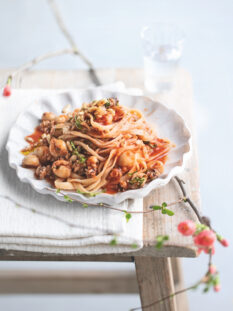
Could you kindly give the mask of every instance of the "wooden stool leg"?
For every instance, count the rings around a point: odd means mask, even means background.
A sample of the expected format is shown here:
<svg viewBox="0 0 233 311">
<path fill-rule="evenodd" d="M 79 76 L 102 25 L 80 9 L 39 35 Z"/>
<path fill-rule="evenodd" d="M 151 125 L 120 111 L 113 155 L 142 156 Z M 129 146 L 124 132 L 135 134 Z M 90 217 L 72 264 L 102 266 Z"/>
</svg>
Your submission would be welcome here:
<svg viewBox="0 0 233 311">
<path fill-rule="evenodd" d="M 182 289 L 185 287 L 183 277 L 182 267 L 180 258 L 171 258 L 171 262 L 173 274 L 174 283 L 175 287 L 175 291 L 177 291 Z M 187 311 L 189 310 L 188 303 L 187 294 L 185 293 L 183 293 L 176 296 L 177 305 L 177 309 L 180 311 Z"/>
<path fill-rule="evenodd" d="M 161 298 L 168 296 L 174 292 L 174 286 L 173 277 L 170 258 L 141 257 L 135 257 L 136 271 L 139 289 L 141 301 L 141 305 L 144 306 L 148 305 Z M 142 310 L 149 311 L 176 311 L 176 297 L 172 297 L 174 298 L 169 299 L 162 303 L 155 304 L 148 308 Z"/>
</svg>

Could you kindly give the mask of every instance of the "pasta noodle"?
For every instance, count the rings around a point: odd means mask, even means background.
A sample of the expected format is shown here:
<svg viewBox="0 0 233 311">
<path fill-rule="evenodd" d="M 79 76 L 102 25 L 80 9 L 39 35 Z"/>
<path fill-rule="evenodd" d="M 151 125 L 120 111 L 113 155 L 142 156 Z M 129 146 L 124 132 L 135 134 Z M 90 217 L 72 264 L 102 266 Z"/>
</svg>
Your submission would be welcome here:
<svg viewBox="0 0 233 311">
<path fill-rule="evenodd" d="M 110 194 L 127 190 L 140 188 L 163 173 L 168 154 L 173 146 L 168 139 L 158 138 L 152 127 L 148 124 L 140 111 L 121 106 L 116 98 L 108 98 L 94 101 L 88 104 L 84 103 L 81 108 L 58 116 L 50 112 L 45 112 L 42 116 L 41 122 L 33 134 L 25 138 L 31 144 L 22 151 L 25 156 L 21 165 L 27 168 L 35 168 L 36 178 L 48 180 L 58 189 L 75 191 L 86 194 L 86 193 L 104 191 Z"/>
</svg>

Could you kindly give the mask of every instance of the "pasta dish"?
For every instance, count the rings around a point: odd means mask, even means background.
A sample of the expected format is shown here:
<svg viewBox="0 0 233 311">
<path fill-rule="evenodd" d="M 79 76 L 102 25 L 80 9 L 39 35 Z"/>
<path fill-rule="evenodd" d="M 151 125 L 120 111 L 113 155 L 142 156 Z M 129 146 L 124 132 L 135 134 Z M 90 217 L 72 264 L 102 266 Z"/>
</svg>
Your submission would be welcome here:
<svg viewBox="0 0 233 311">
<path fill-rule="evenodd" d="M 111 194 L 128 190 L 140 188 L 163 173 L 168 154 L 174 145 L 168 140 L 158 137 L 152 127 L 148 124 L 140 111 L 122 106 L 116 98 L 108 98 L 85 103 L 81 107 L 76 109 L 72 112 L 68 112 L 68 107 L 64 108 L 60 116 L 50 112 L 43 113 L 40 124 L 36 127 L 35 132 L 25 138 L 29 145 L 21 151 L 25 156 L 22 162 L 22 167 L 35 169 L 35 176 L 39 179 L 45 179 L 58 189 L 74 191 L 84 194 L 103 192 Z"/>
</svg>

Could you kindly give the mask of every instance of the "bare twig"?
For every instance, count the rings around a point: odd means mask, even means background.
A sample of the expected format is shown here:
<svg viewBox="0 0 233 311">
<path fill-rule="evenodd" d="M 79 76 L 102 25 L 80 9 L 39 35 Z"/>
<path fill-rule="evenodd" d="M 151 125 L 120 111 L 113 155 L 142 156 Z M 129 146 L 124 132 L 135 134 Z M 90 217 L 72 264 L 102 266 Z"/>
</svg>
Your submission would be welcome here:
<svg viewBox="0 0 233 311">
<path fill-rule="evenodd" d="M 63 49 L 61 50 L 53 51 L 37 57 L 28 62 L 25 63 L 19 67 L 13 72 L 8 76 L 7 80 L 7 84 L 10 84 L 14 77 L 21 72 L 25 71 L 29 69 L 35 65 L 45 60 L 55 57 L 67 54 L 76 55 L 76 54 L 73 49 Z"/>
<path fill-rule="evenodd" d="M 196 215 L 198 219 L 201 222 L 199 223 L 204 223 L 203 220 L 202 215 L 201 217 L 200 213 L 195 205 L 192 200 L 188 197 L 187 196 L 186 190 L 184 186 L 185 182 L 177 176 L 174 177 L 178 184 L 180 188 L 185 199 L 184 198 L 184 202 L 190 203 L 189 204 L 190 206 Z"/>
<path fill-rule="evenodd" d="M 89 68 L 89 72 L 92 80 L 95 85 L 101 85 L 101 83 L 96 73 L 92 63 L 91 62 L 78 48 L 72 36 L 66 27 L 63 20 L 56 3 L 54 0 L 47 0 L 54 15 L 56 21 L 61 31 L 67 40 L 74 51 L 83 61 Z"/>
<path fill-rule="evenodd" d="M 102 207 L 117 211 L 125 213 L 127 211 L 123 209 L 111 206 L 111 205 L 103 203 L 99 203 L 95 204 L 91 203 L 90 206 L 93 207 Z M 75 198 L 71 196 L 67 196 L 67 194 L 60 190 L 58 194 L 59 195 L 60 193 L 63 197 L 67 197 L 73 201 L 77 202 L 81 204 L 89 204 L 79 199 Z M 130 214 L 146 214 L 150 213 L 157 212 L 157 210 L 151 209 L 150 210 L 144 211 L 129 211 Z M 173 206 L 185 200 L 182 197 L 178 200 L 173 202 L 167 203 L 167 206 Z M 56 191 L 48 187 L 45 188 L 51 192 L 56 193 Z"/>
<path fill-rule="evenodd" d="M 162 298 L 151 303 L 147 305 L 143 305 L 143 306 L 130 309 L 130 311 L 134 311 L 149 308 L 157 304 L 162 303 L 167 300 L 172 298 L 177 295 L 181 294 L 187 291 L 194 289 L 198 286 L 204 281 L 201 280 L 199 281 L 193 285 L 184 289 L 179 290 L 169 295 Z"/>
</svg>

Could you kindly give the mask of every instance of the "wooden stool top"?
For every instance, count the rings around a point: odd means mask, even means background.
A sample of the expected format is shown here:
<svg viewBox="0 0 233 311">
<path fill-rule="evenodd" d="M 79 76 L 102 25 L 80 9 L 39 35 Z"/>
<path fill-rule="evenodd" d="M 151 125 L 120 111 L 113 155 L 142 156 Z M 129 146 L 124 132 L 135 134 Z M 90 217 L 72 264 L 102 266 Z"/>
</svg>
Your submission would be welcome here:
<svg viewBox="0 0 233 311">
<path fill-rule="evenodd" d="M 174 257 L 196 257 L 196 251 L 191 238 L 182 236 L 177 230 L 177 225 L 183 220 L 189 219 L 196 220 L 196 217 L 190 208 L 183 203 L 179 203 L 172 208 L 175 214 L 172 218 L 157 212 L 143 215 L 143 234 L 144 246 L 139 251 L 120 255 L 69 255 L 38 253 L 22 251 L 12 251 L 0 250 L 0 260 L 18 260 L 72 261 L 130 261 L 137 256 Z M 182 115 L 191 131 L 193 136 L 192 145 L 192 155 L 188 161 L 186 169 L 179 177 L 185 181 L 187 192 L 196 205 L 200 206 L 199 178 L 198 173 L 197 148 L 195 141 L 195 136 L 193 120 L 193 100 L 192 83 L 190 75 L 181 68 L 177 74 L 174 88 L 169 92 L 153 96 L 154 99 L 163 103 L 176 110 Z M 90 81 L 88 72 L 83 70 L 77 71 L 32 71 L 15 80 L 15 86 L 26 89 L 35 88 L 51 88 L 58 89 L 86 87 L 90 85 Z M 123 81 L 127 87 L 139 88 L 143 88 L 143 71 L 140 69 L 106 69 L 97 71 L 102 83 L 110 83 L 116 81 Z M 173 179 L 168 185 L 160 189 L 153 191 L 149 196 L 144 199 L 144 211 L 151 205 L 160 204 L 165 201 L 169 203 L 177 200 L 182 197 L 181 191 Z M 166 234 L 170 236 L 169 240 L 162 249 L 155 249 L 156 240 L 156 236 Z M 1 69 L 0 74 L 0 82 L 6 81 L 7 71 Z"/>
</svg>

